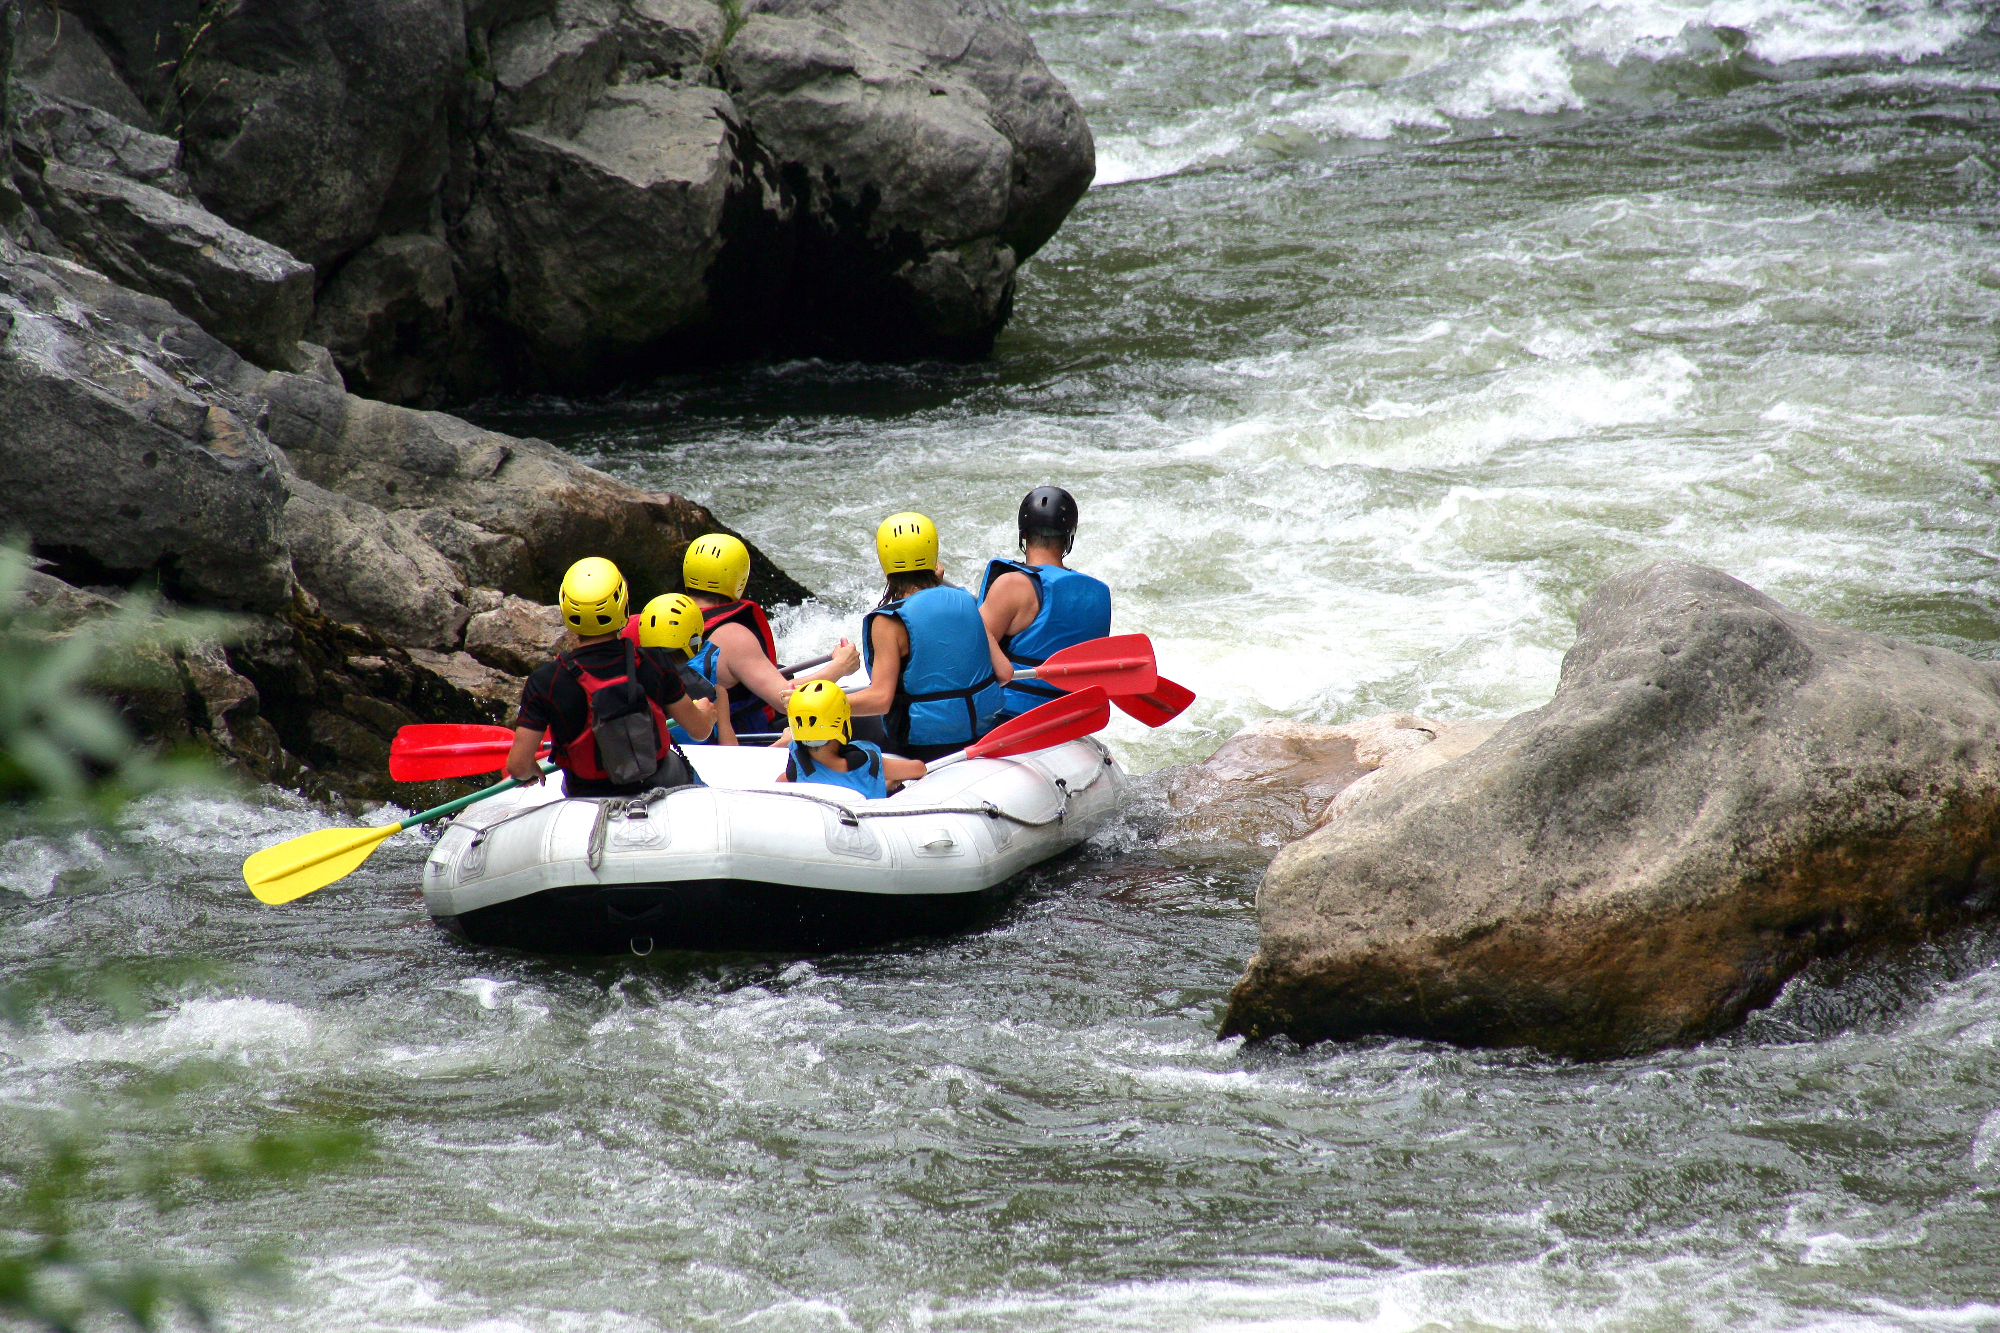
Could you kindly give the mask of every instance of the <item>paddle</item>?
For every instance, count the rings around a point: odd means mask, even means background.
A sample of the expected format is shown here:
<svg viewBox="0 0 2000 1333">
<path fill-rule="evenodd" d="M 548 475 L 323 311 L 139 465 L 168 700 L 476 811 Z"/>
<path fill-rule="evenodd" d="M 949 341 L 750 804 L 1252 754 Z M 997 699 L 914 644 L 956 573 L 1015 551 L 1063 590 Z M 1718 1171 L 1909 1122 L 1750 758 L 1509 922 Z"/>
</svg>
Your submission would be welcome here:
<svg viewBox="0 0 2000 1333">
<path fill-rule="evenodd" d="M 1120 710 L 1150 727 L 1156 728 L 1164 725 L 1185 710 L 1197 698 L 1193 691 L 1161 675 L 1153 692 L 1114 696 L 1111 700 Z"/>
<path fill-rule="evenodd" d="M 513 729 L 493 724 L 411 724 L 400 728 L 391 745 L 389 769 L 393 781 L 412 782 L 465 777 L 499 771 L 514 740 Z M 546 739 L 538 755 L 547 755 Z"/>
<path fill-rule="evenodd" d="M 1044 704 L 1000 726 L 961 751 L 944 756 L 926 766 L 929 771 L 966 759 L 1004 757 L 1063 744 L 1102 729 L 1109 722 L 1109 700 L 1100 687 L 1089 686 Z"/>
<path fill-rule="evenodd" d="M 1146 694 L 1156 689 L 1157 677 L 1154 652 L 1150 640 L 1143 634 L 1104 637 L 1071 646 L 1052 655 L 1037 667 L 1015 669 L 1015 679 L 1037 680 L 1072 693 L 1093 686 L 1100 687 L 1107 695 Z"/>
<path fill-rule="evenodd" d="M 366 828 L 342 828 L 319 830 L 252 854 L 243 864 L 244 881 L 260 901 L 274 906 L 294 900 L 347 876 L 360 867 L 381 843 L 396 833 L 455 813 L 479 801 L 523 784 L 510 778 L 392 825 Z M 543 764 L 543 773 L 555 772 L 554 765 Z"/>
<path fill-rule="evenodd" d="M 828 654 L 788 666 L 779 667 L 779 674 L 789 679 L 799 672 L 830 663 L 833 659 L 833 654 Z"/>
</svg>

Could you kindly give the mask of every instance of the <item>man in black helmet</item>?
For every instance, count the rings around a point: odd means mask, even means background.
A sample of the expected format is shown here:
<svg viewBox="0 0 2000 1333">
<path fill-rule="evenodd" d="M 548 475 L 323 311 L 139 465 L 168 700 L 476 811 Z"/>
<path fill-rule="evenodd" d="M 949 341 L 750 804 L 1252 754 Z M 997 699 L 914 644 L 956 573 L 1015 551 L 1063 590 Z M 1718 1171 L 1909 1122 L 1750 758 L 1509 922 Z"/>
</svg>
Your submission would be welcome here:
<svg viewBox="0 0 2000 1333">
<path fill-rule="evenodd" d="M 1009 660 L 1017 666 L 1036 666 L 1063 648 L 1110 634 L 1110 592 L 1104 582 L 1066 567 L 1064 560 L 1073 545 L 1079 517 L 1076 502 L 1066 489 L 1041 485 L 1027 494 L 1017 511 L 1021 559 L 989 561 L 981 593 L 981 614 L 988 630 Z M 1016 680 L 1006 686 L 1004 717 L 1017 716 L 1063 693 L 1033 680 Z"/>
</svg>

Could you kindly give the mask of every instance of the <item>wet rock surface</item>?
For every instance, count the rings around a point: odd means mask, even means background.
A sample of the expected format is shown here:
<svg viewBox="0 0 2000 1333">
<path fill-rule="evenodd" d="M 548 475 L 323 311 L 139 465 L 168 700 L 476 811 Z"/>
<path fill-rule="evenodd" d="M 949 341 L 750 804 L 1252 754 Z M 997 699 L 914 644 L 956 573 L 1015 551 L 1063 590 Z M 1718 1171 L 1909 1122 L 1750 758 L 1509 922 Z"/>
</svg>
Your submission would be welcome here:
<svg viewBox="0 0 2000 1333">
<path fill-rule="evenodd" d="M 1612 578 L 1584 605 L 1554 700 L 1506 723 L 1474 749 L 1421 768 L 1421 748 L 1335 797 L 1324 826 L 1280 851 L 1258 892 L 1260 948 L 1232 995 L 1224 1033 L 1313 1041 L 1385 1033 L 1600 1057 L 1696 1040 L 1732 1025 L 1811 961 L 1865 946 L 1921 937 L 2000 908 L 1992 861 L 2000 829 L 2000 669 L 1953 654 L 1805 618 L 1715 569 L 1669 561 Z"/>
<path fill-rule="evenodd" d="M 39 98 L 82 106 L 139 132 L 169 133 L 189 195 L 177 210 L 144 193 L 129 170 L 82 182 L 29 161 L 23 169 L 68 243 L 158 255 L 197 231 L 232 227 L 270 247 L 257 261 L 314 270 L 311 339 L 329 348 L 353 388 L 416 405 L 520 388 L 580 390 L 725 354 L 982 355 L 1010 313 L 1017 266 L 1045 242 L 1091 181 L 1095 152 L 1080 109 L 1011 18 L 974 0 L 759 1 L 736 9 L 701 0 L 555 0 L 439 5 L 427 0 L 347 0 L 312 6 L 111 0 L 29 1 L 37 43 L 20 73 Z M 269 317 L 248 333 L 220 326 L 245 299 L 218 295 L 256 266 L 232 240 L 227 275 L 205 274 L 169 283 L 128 263 L 121 279 L 174 300 L 237 349 L 268 367 L 292 366 L 288 341 Z M 117 246 L 92 219 L 108 200 L 120 211 Z"/>
<path fill-rule="evenodd" d="M 1495 730 L 1499 723 L 1438 721 L 1396 712 L 1339 725 L 1317 725 L 1275 718 L 1252 724 L 1229 739 L 1207 761 L 1176 772 L 1166 781 L 1167 836 L 1177 842 L 1221 843 L 1274 849 L 1314 830 L 1352 791 L 1376 789 L 1412 768 L 1417 755 L 1431 756 L 1430 765 L 1463 753 Z"/>
<path fill-rule="evenodd" d="M 31 580 L 30 598 L 63 627 L 113 611 L 131 586 L 156 588 L 173 604 L 232 611 L 235 629 L 214 642 L 142 655 L 103 684 L 147 737 L 206 748 L 246 775 L 326 795 L 383 799 L 398 794 L 384 767 L 395 729 L 414 721 L 505 722 L 537 652 L 550 645 L 551 608 L 508 595 L 496 582 L 548 597 L 579 549 L 613 554 L 646 586 L 671 586 L 688 541 L 720 526 L 706 510 L 671 494 L 641 491 L 590 470 L 545 444 L 480 431 L 461 420 L 358 399 L 316 376 L 267 371 L 244 360 L 165 301 L 131 291 L 76 263 L 24 251 L 0 233 L 0 527 L 26 534 L 46 567 Z M 763 560 L 764 588 L 798 589 Z M 277 439 L 302 445 L 292 457 Z"/>
</svg>

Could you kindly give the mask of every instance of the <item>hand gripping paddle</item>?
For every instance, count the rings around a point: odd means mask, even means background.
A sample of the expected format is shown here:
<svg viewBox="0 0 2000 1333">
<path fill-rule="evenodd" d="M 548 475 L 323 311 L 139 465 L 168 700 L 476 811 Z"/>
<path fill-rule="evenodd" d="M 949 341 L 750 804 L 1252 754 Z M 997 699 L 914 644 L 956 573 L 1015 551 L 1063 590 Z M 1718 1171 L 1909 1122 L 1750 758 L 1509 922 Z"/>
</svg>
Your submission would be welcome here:
<svg viewBox="0 0 2000 1333">
<path fill-rule="evenodd" d="M 378 827 L 322 829 L 255 853 L 242 864 L 245 882 L 259 901 L 274 905 L 290 902 L 338 880 L 358 869 L 381 843 L 394 834 L 457 812 L 486 798 L 522 785 L 517 780 L 509 779 L 393 824 Z M 551 773 L 555 766 L 544 764 L 541 771 Z"/>
</svg>

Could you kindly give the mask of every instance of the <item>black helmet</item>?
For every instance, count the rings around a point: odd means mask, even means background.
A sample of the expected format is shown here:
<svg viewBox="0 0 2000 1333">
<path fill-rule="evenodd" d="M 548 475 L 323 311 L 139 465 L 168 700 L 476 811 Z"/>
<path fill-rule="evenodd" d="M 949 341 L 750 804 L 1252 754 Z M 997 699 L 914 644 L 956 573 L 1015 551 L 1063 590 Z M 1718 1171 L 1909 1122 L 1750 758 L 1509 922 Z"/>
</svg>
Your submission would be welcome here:
<svg viewBox="0 0 2000 1333">
<path fill-rule="evenodd" d="M 1044 485 L 1033 489 L 1021 502 L 1018 513 L 1018 530 L 1023 549 L 1030 536 L 1063 538 L 1065 554 L 1071 549 L 1078 524 L 1078 508 L 1072 495 L 1060 487 Z"/>
</svg>

